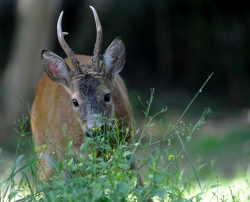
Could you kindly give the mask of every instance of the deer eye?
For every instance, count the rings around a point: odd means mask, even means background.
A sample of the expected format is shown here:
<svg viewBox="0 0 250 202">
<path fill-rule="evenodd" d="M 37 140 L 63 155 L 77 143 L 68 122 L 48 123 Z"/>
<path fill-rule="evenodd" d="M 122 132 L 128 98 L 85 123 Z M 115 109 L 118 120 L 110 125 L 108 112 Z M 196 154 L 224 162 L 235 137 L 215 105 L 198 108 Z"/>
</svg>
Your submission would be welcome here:
<svg viewBox="0 0 250 202">
<path fill-rule="evenodd" d="M 78 101 L 75 99 L 71 100 L 73 101 L 73 105 L 76 107 L 80 106 L 79 105 Z"/>
<path fill-rule="evenodd" d="M 106 102 L 110 102 L 111 98 L 111 97 L 110 93 L 106 93 L 104 96 L 104 101 Z"/>
</svg>

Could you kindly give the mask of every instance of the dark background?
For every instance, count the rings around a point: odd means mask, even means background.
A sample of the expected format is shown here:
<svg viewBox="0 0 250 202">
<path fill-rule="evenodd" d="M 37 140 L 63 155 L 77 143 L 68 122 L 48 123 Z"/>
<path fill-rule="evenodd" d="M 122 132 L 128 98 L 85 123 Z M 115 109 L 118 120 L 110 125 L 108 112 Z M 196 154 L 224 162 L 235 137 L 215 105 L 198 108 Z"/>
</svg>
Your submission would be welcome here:
<svg viewBox="0 0 250 202">
<path fill-rule="evenodd" d="M 64 10 L 63 29 L 70 33 L 66 38 L 67 41 L 76 53 L 91 55 L 93 51 L 93 47 L 95 40 L 95 27 L 92 13 L 87 2 L 91 5 L 97 4 L 97 11 L 103 27 L 104 35 L 103 53 L 115 37 L 122 36 L 126 45 L 127 55 L 127 64 L 122 74 L 129 89 L 147 90 L 151 87 L 155 87 L 159 91 L 166 91 L 176 89 L 192 91 L 197 91 L 209 75 L 214 72 L 213 78 L 205 89 L 205 93 L 222 101 L 237 109 L 249 106 L 250 62 L 248 55 L 249 49 L 249 41 L 250 13 L 247 6 L 239 2 L 209 1 L 185 1 L 181 0 L 155 1 L 146 0 L 138 1 L 121 0 L 117 1 L 104 1 L 98 5 L 97 1 L 71 1 L 63 0 L 61 10 Z M 7 61 L 10 60 L 10 49 L 12 41 L 14 28 L 17 22 L 15 18 L 17 1 L 1 0 L 0 9 L 0 49 L 1 73 L 5 70 Z M 58 42 L 54 41 L 52 50 L 61 56 L 65 56 Z M 56 28 L 50 31 L 56 36 Z"/>
<path fill-rule="evenodd" d="M 213 114 L 208 117 L 213 126 L 211 130 L 206 130 L 205 134 L 214 134 L 214 123 L 218 127 L 226 130 L 229 126 L 237 126 L 243 124 L 249 129 L 250 115 L 250 56 L 250 8 L 239 1 L 197 0 L 188 1 L 184 0 L 145 0 L 141 1 L 123 0 L 92 1 L 76 0 L 72 1 L 62 0 L 59 7 L 54 13 L 55 19 L 48 19 L 39 25 L 41 29 L 48 22 L 52 24 L 50 47 L 38 47 L 34 45 L 23 49 L 18 55 L 35 50 L 39 52 L 43 49 L 50 49 L 62 57 L 66 57 L 56 38 L 56 21 L 62 9 L 64 13 L 62 29 L 70 34 L 64 38 L 76 54 L 92 55 L 96 34 L 94 20 L 90 5 L 95 7 L 101 21 L 104 35 L 103 53 L 115 37 L 122 36 L 126 46 L 127 60 L 125 68 L 121 73 L 128 89 L 135 117 L 139 119 L 142 115 L 142 108 L 137 98 L 138 94 L 144 100 L 149 99 L 151 87 L 156 88 L 153 112 L 158 110 L 167 105 L 169 109 L 168 119 L 174 119 L 180 115 L 211 73 L 215 72 L 212 77 L 187 113 L 187 117 L 197 118 L 206 106 L 212 108 Z M 18 5 L 21 1 L 0 0 L 0 79 L 1 119 L 5 120 L 6 107 L 9 111 L 8 100 L 12 99 L 5 96 L 9 84 L 4 83 L 5 74 L 11 74 L 8 69 L 8 65 L 12 60 L 13 46 L 15 35 L 15 29 L 18 25 Z M 12 123 L 17 118 L 12 110 L 13 118 L 9 118 L 12 122 L 1 125 L 0 138 L 0 147 L 13 148 L 5 142 L 15 137 Z M 28 79 L 20 81 L 33 87 L 27 91 L 24 86 L 12 95 L 20 95 L 24 90 L 28 100 L 32 102 L 37 79 L 33 81 Z M 40 54 L 34 54 L 33 58 L 40 63 Z M 37 67 L 31 66 L 32 69 L 38 69 L 42 75 L 42 64 Z M 30 22 L 38 20 L 31 16 Z M 9 83 L 18 82 L 15 80 L 8 80 Z M 21 116 L 22 112 L 17 112 L 18 116 Z M 10 141 L 14 147 L 16 142 Z M 26 74 L 25 70 L 19 74 Z M 46 40 L 45 35 L 41 39 Z M 19 65 L 19 69 L 25 68 Z"/>
</svg>

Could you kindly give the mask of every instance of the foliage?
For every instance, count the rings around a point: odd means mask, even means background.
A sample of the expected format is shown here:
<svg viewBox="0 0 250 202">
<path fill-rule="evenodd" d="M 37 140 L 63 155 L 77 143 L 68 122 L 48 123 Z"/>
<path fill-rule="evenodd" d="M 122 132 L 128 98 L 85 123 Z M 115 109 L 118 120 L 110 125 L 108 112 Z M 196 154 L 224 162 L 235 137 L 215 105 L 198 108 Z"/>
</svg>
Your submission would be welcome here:
<svg viewBox="0 0 250 202">
<path fill-rule="evenodd" d="M 73 140 L 70 140 L 65 151 L 65 160 L 57 160 L 55 152 L 51 156 L 35 152 L 31 155 L 19 155 L 13 164 L 0 159 L 0 163 L 9 168 L 8 176 L 4 181 L 0 183 L 0 201 L 4 200 L 9 201 L 94 201 L 98 202 L 113 201 L 147 201 L 150 197 L 155 201 L 203 201 L 206 194 L 209 190 L 220 187 L 219 182 L 212 184 L 211 178 L 213 171 L 208 175 L 206 183 L 203 185 L 200 181 L 197 172 L 205 166 L 198 160 L 198 165 L 194 165 L 191 161 L 186 145 L 191 141 L 193 133 L 205 123 L 205 116 L 212 111 L 207 107 L 196 124 L 187 124 L 180 120 L 168 131 L 165 131 L 165 137 L 158 141 L 154 141 L 154 133 L 150 130 L 154 125 L 155 118 L 161 113 L 165 113 L 168 108 L 163 108 L 158 114 L 151 115 L 150 110 L 153 99 L 154 89 L 151 89 L 151 96 L 149 101 L 145 104 L 140 100 L 144 108 L 144 112 L 145 118 L 143 127 L 137 130 L 135 124 L 129 128 L 118 129 L 118 120 L 114 119 L 115 124 L 111 130 L 104 133 L 97 128 L 91 128 L 95 132 L 95 136 L 91 138 L 87 138 L 80 148 L 80 152 L 72 151 Z M 49 177 L 47 181 L 41 180 L 38 176 L 38 172 L 37 165 L 41 159 L 41 157 L 46 158 L 54 168 L 54 175 Z M 28 137 L 26 126 L 28 119 L 25 115 L 15 123 L 15 129 L 26 142 L 32 147 L 34 141 Z M 179 166 L 183 158 L 187 158 L 193 171 L 191 174 L 186 173 Z M 182 147 L 181 151 L 174 152 L 170 149 L 173 138 L 178 138 Z M 138 174 L 142 169 L 147 171 L 144 172 L 145 180 L 145 186 L 141 186 L 138 182 Z M 226 201 L 229 196 L 219 195 L 218 190 L 212 192 L 218 201 Z M 235 201 L 239 201 L 239 194 L 234 192 L 230 187 L 230 200 Z M 135 158 L 138 151 L 145 155 L 141 158 Z M 130 169 L 132 163 L 136 163 L 136 169 Z M 143 138 L 149 139 L 149 143 L 143 143 Z M 191 179 L 195 175 L 196 183 Z M 199 185 L 198 192 L 196 187 L 197 181 Z M 148 149 L 154 145 L 153 150 Z M 131 137 L 130 142 L 126 141 Z M 76 152 L 73 156 L 71 152 Z M 212 161 L 212 167 L 215 161 Z"/>
</svg>

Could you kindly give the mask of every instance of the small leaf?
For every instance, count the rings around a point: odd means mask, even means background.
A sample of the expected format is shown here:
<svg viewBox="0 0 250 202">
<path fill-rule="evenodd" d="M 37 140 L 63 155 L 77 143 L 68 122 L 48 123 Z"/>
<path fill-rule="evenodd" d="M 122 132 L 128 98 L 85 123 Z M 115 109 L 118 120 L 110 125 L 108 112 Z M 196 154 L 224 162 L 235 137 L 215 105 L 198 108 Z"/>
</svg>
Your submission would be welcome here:
<svg viewBox="0 0 250 202">
<path fill-rule="evenodd" d="M 207 165 L 207 163 L 205 163 L 201 165 L 197 168 L 199 170 L 203 168 L 203 167 Z"/>
<path fill-rule="evenodd" d="M 216 184 L 211 186 L 210 187 L 210 188 L 214 188 L 219 187 L 222 185 L 220 184 Z"/>
<path fill-rule="evenodd" d="M 8 197 L 9 199 L 10 200 L 14 198 L 18 193 L 16 190 L 15 192 L 11 192 Z"/>
<path fill-rule="evenodd" d="M 123 157 L 125 157 L 129 155 L 132 155 L 134 153 L 130 151 L 126 151 L 123 153 Z"/>
<path fill-rule="evenodd" d="M 93 118 L 98 118 L 96 119 L 102 118 L 102 115 L 100 114 L 94 114 L 90 116 Z"/>
<path fill-rule="evenodd" d="M 150 196 L 152 197 L 153 196 L 157 196 L 162 199 L 165 199 L 166 197 L 166 190 L 162 188 L 158 188 L 154 189 L 154 190 L 150 192 Z"/>
<path fill-rule="evenodd" d="M 154 126 L 154 123 L 150 123 L 152 124 L 147 124 L 146 127 L 150 127 Z"/>
<path fill-rule="evenodd" d="M 41 160 L 43 153 L 41 151 L 38 156 L 38 160 Z"/>
<path fill-rule="evenodd" d="M 70 140 L 68 144 L 68 147 L 71 147 L 73 143 L 73 140 Z"/>
<path fill-rule="evenodd" d="M 43 157 L 47 159 L 45 160 L 48 160 L 51 165 L 52 165 L 54 169 L 57 169 L 58 167 L 58 163 L 55 159 L 50 156 L 46 154 L 43 154 Z"/>
<path fill-rule="evenodd" d="M 133 145 L 136 146 L 136 147 L 140 145 L 140 142 L 138 142 Z"/>
<path fill-rule="evenodd" d="M 85 141 L 80 147 L 80 151 L 87 151 L 89 146 L 89 144 L 91 140 L 92 139 L 87 137 L 85 140 Z"/>
<path fill-rule="evenodd" d="M 123 169 L 129 169 L 131 167 L 126 164 L 119 164 L 119 167 Z"/>
<path fill-rule="evenodd" d="M 63 163 L 64 162 L 60 161 L 58 163 L 58 172 L 60 173 L 63 169 Z"/>
<path fill-rule="evenodd" d="M 14 172 L 16 169 L 21 160 L 24 156 L 25 155 L 20 155 L 15 162 L 12 168 L 12 174 L 14 174 Z"/>
</svg>

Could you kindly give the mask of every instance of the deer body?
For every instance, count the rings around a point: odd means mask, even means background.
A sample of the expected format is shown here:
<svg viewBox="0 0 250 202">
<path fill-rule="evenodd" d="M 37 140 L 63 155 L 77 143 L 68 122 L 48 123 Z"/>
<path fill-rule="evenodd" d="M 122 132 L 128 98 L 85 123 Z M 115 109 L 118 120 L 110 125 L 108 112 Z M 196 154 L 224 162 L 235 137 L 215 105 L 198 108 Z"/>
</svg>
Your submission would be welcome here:
<svg viewBox="0 0 250 202">
<path fill-rule="evenodd" d="M 69 139 L 73 139 L 73 147 L 75 151 L 79 151 L 81 145 L 84 141 L 86 136 L 90 136 L 90 131 L 92 127 L 96 127 L 103 128 L 103 124 L 108 129 L 112 124 L 108 119 L 115 118 L 123 122 L 119 125 L 126 127 L 130 125 L 132 120 L 132 111 L 128 100 L 127 91 L 122 79 L 118 73 L 123 69 L 125 62 L 125 47 L 120 37 L 116 38 L 107 49 L 102 60 L 98 57 L 101 55 L 102 29 L 96 11 L 92 8 L 95 18 L 97 30 L 97 37 L 93 57 L 82 55 L 75 55 L 64 40 L 65 33 L 61 29 L 62 12 L 59 18 L 57 28 L 59 42 L 64 50 L 68 57 L 64 60 L 55 54 L 46 50 L 42 51 L 42 59 L 45 73 L 38 83 L 31 111 L 31 126 L 36 146 L 38 151 L 52 156 L 52 153 L 56 152 L 59 159 L 64 159 L 64 153 Z M 52 169 L 46 159 L 42 157 L 41 162 L 42 171 L 40 173 L 41 177 L 46 179 L 51 175 Z M 140 185 L 144 186 L 140 176 L 138 175 Z M 65 123 L 67 126 L 66 132 L 62 130 Z M 135 169 L 135 165 L 133 162 L 130 168 Z M 102 117 L 106 118 L 107 122 L 102 122 Z M 95 117 L 101 117 L 100 119 Z"/>
<path fill-rule="evenodd" d="M 32 132 L 34 136 L 35 143 L 39 151 L 41 151 L 51 156 L 53 152 L 57 153 L 59 158 L 63 159 L 64 150 L 69 139 L 73 139 L 73 146 L 76 151 L 78 151 L 85 138 L 82 128 L 77 126 L 78 121 L 72 105 L 72 99 L 63 86 L 53 82 L 45 73 L 41 78 L 37 86 L 35 96 L 34 102 L 33 102 L 31 114 L 34 120 L 31 121 Z M 116 119 L 123 119 L 124 126 L 127 126 L 131 123 L 132 111 L 128 100 L 126 88 L 122 79 L 119 75 L 116 75 L 114 79 L 114 85 L 111 93 L 113 102 L 115 107 L 114 111 Z M 91 56 L 77 55 L 81 65 L 87 66 L 91 68 Z M 51 169 L 48 165 L 44 165 L 46 160 L 42 158 L 42 165 L 47 176 L 51 175 Z M 62 125 L 67 124 L 66 134 L 63 134 Z M 72 66 L 68 58 L 65 59 L 67 65 Z M 45 149 L 42 148 L 46 145 Z"/>
</svg>

